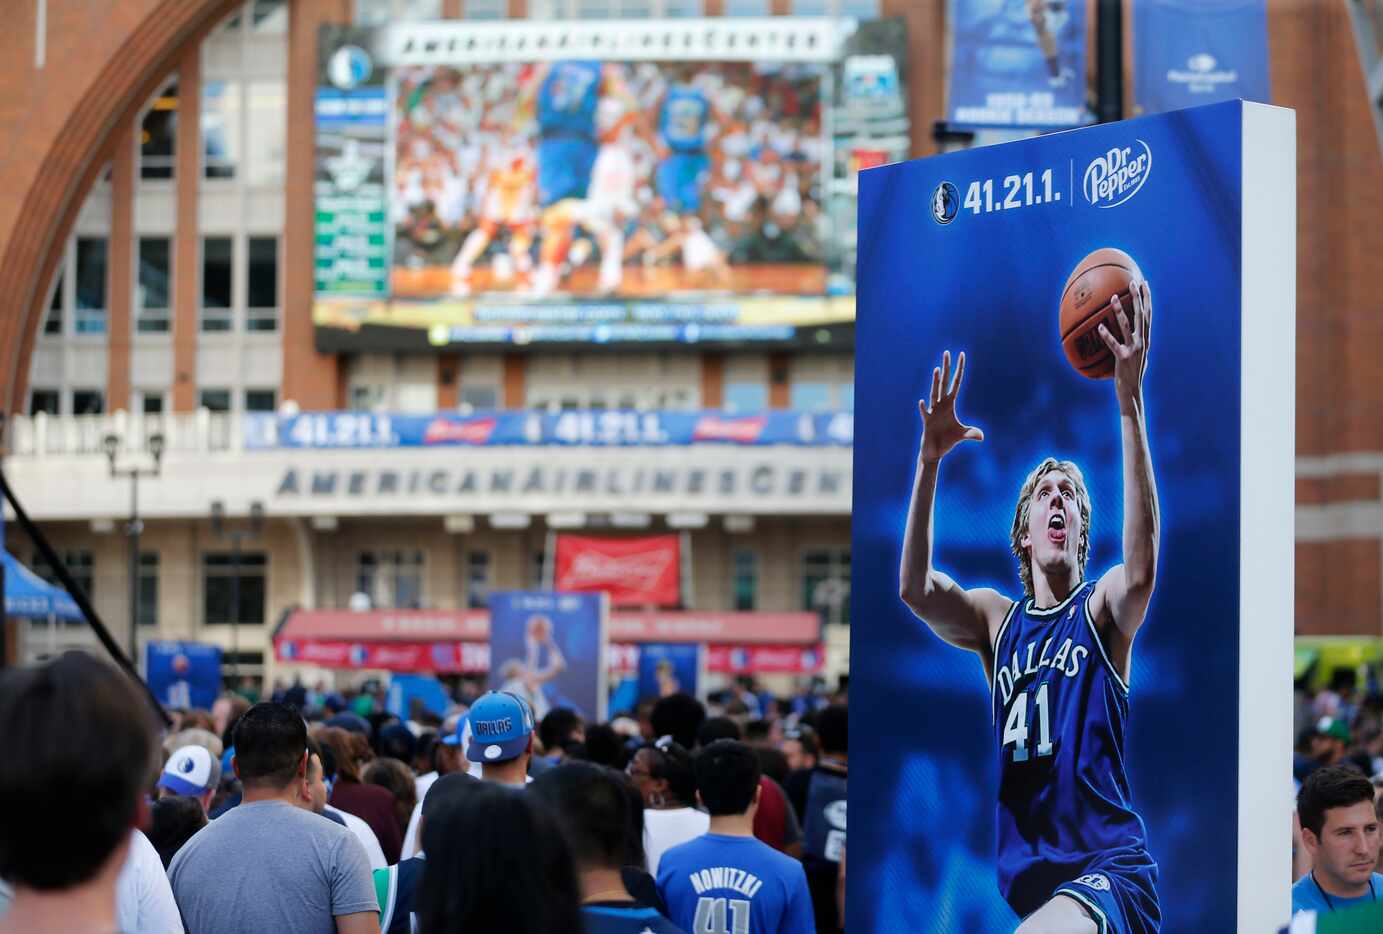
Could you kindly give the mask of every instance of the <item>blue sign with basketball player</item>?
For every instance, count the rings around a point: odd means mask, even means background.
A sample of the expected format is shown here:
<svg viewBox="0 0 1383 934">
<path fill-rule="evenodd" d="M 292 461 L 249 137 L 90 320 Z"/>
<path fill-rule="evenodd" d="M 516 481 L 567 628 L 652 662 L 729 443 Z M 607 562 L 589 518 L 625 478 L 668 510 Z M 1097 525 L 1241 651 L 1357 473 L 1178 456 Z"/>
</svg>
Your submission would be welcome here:
<svg viewBox="0 0 1383 934">
<path fill-rule="evenodd" d="M 1085 3 L 1074 0 L 950 0 L 952 39 L 948 121 L 953 127 L 1054 128 L 1081 125 L 1092 120 L 1086 106 L 1085 53 L 1086 42 Z"/>
<path fill-rule="evenodd" d="M 1143 112 L 1158 112 L 1235 99 L 1268 102 L 1270 98 L 1268 32 L 1265 0 L 1140 0 L 1134 7 L 1134 88 L 1136 105 Z"/>
<path fill-rule="evenodd" d="M 539 721 L 553 708 L 566 707 L 574 710 L 589 723 L 605 720 L 608 697 L 606 655 L 608 640 L 608 596 L 603 593 L 565 593 L 550 591 L 500 592 L 490 594 L 490 688 L 516 694 L 528 701 Z"/>
<path fill-rule="evenodd" d="M 147 682 L 158 701 L 168 707 L 186 709 L 193 708 L 210 709 L 221 690 L 221 662 L 222 650 L 216 646 L 192 642 L 172 641 L 152 641 L 146 644 L 145 659 L 145 673 Z"/>
<path fill-rule="evenodd" d="M 1263 723 L 1289 723 L 1293 539 L 1292 410 L 1281 389 L 1293 385 L 1294 126 L 1292 112 L 1238 101 L 883 167 L 862 173 L 852 589 L 859 625 L 852 632 L 853 686 L 849 931 L 921 933 L 1062 929 L 1087 923 L 1117 933 L 1274 930 L 1288 918 L 1285 836 L 1291 777 L 1287 734 Z"/>
<path fill-rule="evenodd" d="M 638 701 L 654 700 L 680 692 L 696 697 L 700 696 L 703 648 L 702 644 L 672 643 L 649 643 L 639 645 L 638 689 Z"/>
</svg>

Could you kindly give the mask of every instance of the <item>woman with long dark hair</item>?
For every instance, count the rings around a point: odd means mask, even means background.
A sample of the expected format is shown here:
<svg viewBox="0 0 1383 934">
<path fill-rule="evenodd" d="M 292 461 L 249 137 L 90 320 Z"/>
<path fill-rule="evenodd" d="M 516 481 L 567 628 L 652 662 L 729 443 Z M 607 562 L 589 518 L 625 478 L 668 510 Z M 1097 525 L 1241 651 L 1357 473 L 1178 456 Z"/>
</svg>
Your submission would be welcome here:
<svg viewBox="0 0 1383 934">
<path fill-rule="evenodd" d="M 570 850 L 555 818 L 537 801 L 524 792 L 487 783 L 424 821 L 423 846 L 427 862 L 415 907 L 423 934 L 491 934 L 547 934 L 582 931 L 580 886 Z"/>
<path fill-rule="evenodd" d="M 664 737 L 655 742 L 641 747 L 630 761 L 626 773 L 644 798 L 644 836 L 648 872 L 656 878 L 659 859 L 668 848 L 695 838 L 707 832 L 709 825 L 709 816 L 696 808 L 696 787 L 691 757 L 687 750 L 669 737 Z"/>
</svg>

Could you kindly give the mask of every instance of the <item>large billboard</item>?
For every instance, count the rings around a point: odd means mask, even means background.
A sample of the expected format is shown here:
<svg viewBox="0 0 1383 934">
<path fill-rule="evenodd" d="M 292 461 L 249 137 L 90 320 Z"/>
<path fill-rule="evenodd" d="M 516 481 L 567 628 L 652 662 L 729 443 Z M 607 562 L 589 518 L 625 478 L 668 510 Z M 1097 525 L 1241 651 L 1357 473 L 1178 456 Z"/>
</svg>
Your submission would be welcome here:
<svg viewBox="0 0 1383 934">
<path fill-rule="evenodd" d="M 490 688 L 515 693 L 528 701 L 539 721 L 554 707 L 569 707 L 590 723 L 605 720 L 607 704 L 608 599 L 604 593 L 561 593 L 549 591 L 491 593 L 490 598 Z"/>
<path fill-rule="evenodd" d="M 862 176 L 853 542 L 855 615 L 871 623 L 852 632 L 853 691 L 849 930 L 916 934 L 1011 930 L 1026 917 L 1038 928 L 1119 932 L 1274 930 L 1287 919 L 1293 530 L 1292 400 L 1295 242 L 1293 114 L 1237 101 L 873 169 Z"/>
<path fill-rule="evenodd" d="M 836 195 L 853 186 L 852 173 L 841 183 L 830 124 L 839 115 L 855 144 L 872 115 L 893 121 L 888 139 L 858 148 L 872 164 L 901 156 L 907 143 L 900 75 L 905 47 L 900 24 L 797 18 L 580 23 L 400 24 L 374 29 L 322 27 L 317 108 L 317 278 L 314 311 L 318 348 L 323 351 L 571 344 L 847 343 L 853 316 L 853 218 Z M 869 48 L 871 54 L 845 59 L 852 47 Z"/>
</svg>

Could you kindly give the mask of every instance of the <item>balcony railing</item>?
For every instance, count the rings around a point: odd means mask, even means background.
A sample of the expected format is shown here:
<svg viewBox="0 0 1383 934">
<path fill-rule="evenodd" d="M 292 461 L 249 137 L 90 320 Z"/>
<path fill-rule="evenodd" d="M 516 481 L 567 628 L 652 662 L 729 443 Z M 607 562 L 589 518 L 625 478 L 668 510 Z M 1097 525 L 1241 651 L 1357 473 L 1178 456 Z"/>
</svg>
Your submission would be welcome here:
<svg viewBox="0 0 1383 934">
<path fill-rule="evenodd" d="M 212 412 L 205 409 L 193 413 L 133 415 L 123 412 L 106 415 L 70 416 L 17 416 L 9 422 L 8 456 L 15 458 L 105 456 L 104 438 L 115 434 L 124 453 L 146 452 L 150 436 L 162 434 L 165 455 L 255 452 L 294 449 L 339 449 L 536 446 L 589 447 L 663 447 L 687 445 L 849 447 L 853 442 L 853 413 L 780 410 L 760 412 L 601 410 L 560 411 L 514 410 L 467 413 L 454 411 L 426 413 L 310 412 L 293 414 Z"/>
</svg>

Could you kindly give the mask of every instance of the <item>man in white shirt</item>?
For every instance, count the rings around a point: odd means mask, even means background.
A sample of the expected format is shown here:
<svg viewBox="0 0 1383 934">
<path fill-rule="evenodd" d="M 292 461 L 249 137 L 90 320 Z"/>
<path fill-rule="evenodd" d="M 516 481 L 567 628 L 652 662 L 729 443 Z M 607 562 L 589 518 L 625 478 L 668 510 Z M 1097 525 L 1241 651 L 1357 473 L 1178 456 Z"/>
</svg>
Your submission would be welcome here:
<svg viewBox="0 0 1383 934">
<path fill-rule="evenodd" d="M 6 806 L 0 825 L 0 876 L 14 889 L 13 901 L 0 922 L 0 932 L 63 931 L 113 934 L 124 920 L 117 915 L 117 882 L 134 843 L 133 828 L 147 819 L 148 808 L 144 793 L 153 774 L 156 747 L 150 706 L 126 673 L 85 653 L 71 652 L 41 667 L 6 671 L 0 681 L 0 736 L 5 737 L 5 754 L 0 757 L 0 799 Z"/>
</svg>

